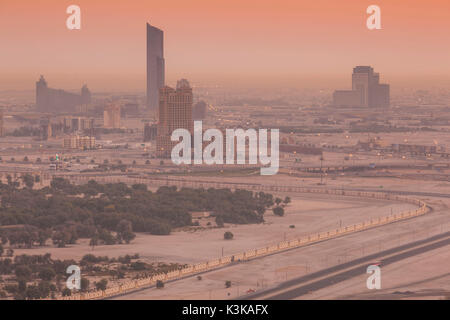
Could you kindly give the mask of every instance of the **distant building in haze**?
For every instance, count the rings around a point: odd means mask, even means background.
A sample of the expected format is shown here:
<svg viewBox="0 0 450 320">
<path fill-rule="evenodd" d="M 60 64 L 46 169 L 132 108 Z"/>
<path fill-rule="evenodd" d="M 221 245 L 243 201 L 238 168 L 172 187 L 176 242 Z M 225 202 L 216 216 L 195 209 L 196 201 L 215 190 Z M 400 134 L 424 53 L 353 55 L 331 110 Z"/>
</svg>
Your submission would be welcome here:
<svg viewBox="0 0 450 320">
<path fill-rule="evenodd" d="M 163 88 L 165 83 L 165 66 L 163 48 L 163 31 L 147 23 L 147 107 L 154 110 L 158 109 L 159 101 L 158 97 L 159 89 Z"/>
<path fill-rule="evenodd" d="M 89 149 L 94 149 L 96 145 L 95 144 L 95 137 L 91 136 L 86 136 L 72 135 L 72 136 L 64 138 L 63 143 L 63 148 L 70 149 L 80 149 L 84 150 Z"/>
<path fill-rule="evenodd" d="M 368 66 L 358 66 L 353 69 L 352 80 L 352 90 L 338 90 L 333 93 L 333 103 L 335 106 L 354 107 L 383 108 L 389 107 L 390 103 L 390 86 L 387 84 L 379 84 L 380 78 L 379 73 L 375 73 L 372 67 Z"/>
<path fill-rule="evenodd" d="M 71 116 L 67 116 L 62 119 L 64 130 L 66 132 L 73 132 L 80 131 L 91 130 L 93 129 L 95 124 L 95 120 L 94 118 L 82 117 Z"/>
<path fill-rule="evenodd" d="M 160 89 L 159 96 L 159 119 L 157 131 L 157 156 L 162 157 L 170 157 L 172 148 L 178 143 L 176 142 L 172 142 L 171 139 L 172 132 L 177 129 L 186 129 L 193 134 L 192 106 L 193 100 L 193 93 L 189 83 L 186 79 L 178 80 L 176 90 L 167 86 Z"/>
<path fill-rule="evenodd" d="M 104 128 L 115 129 L 120 128 L 121 113 L 121 109 L 120 105 L 116 104 L 109 104 L 104 107 Z"/>
<path fill-rule="evenodd" d="M 121 116 L 122 118 L 131 117 L 137 117 L 139 114 L 139 107 L 137 103 L 125 103 L 121 108 Z"/>
<path fill-rule="evenodd" d="M 72 112 L 77 112 L 77 106 L 90 104 L 91 100 L 91 93 L 85 84 L 81 90 L 81 94 L 77 94 L 69 92 L 59 89 L 55 89 L 49 88 L 46 81 L 41 74 L 39 81 L 36 82 L 36 107 L 38 111 L 43 112 L 59 113 Z"/>
<path fill-rule="evenodd" d="M 207 105 L 205 101 L 198 101 L 193 107 L 193 120 L 202 120 L 206 118 L 206 115 Z"/>
<path fill-rule="evenodd" d="M 147 123 L 144 128 L 144 142 L 149 142 L 155 140 L 157 136 L 157 125 L 155 124 L 149 124 Z"/>
</svg>

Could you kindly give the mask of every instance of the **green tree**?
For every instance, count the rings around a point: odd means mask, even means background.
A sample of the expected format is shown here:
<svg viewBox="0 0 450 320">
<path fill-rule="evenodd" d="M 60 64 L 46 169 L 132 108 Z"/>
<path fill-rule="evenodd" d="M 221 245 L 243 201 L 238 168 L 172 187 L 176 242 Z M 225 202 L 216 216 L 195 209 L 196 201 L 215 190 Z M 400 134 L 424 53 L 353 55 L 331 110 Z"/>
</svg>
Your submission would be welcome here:
<svg viewBox="0 0 450 320">
<path fill-rule="evenodd" d="M 50 229 L 40 229 L 38 233 L 38 241 L 40 246 L 44 246 L 47 240 L 51 238 L 52 233 Z"/>
<path fill-rule="evenodd" d="M 17 266 L 15 270 L 15 274 L 18 279 L 30 279 L 32 274 L 32 271 L 28 266 L 20 265 L 21 266 Z"/>
<path fill-rule="evenodd" d="M 94 247 L 98 245 L 98 243 L 99 239 L 98 234 L 96 234 L 90 239 L 90 243 L 89 244 L 92 248 L 93 251 Z"/>
<path fill-rule="evenodd" d="M 228 231 L 224 233 L 224 238 L 225 240 L 229 240 L 233 239 L 234 236 L 232 232 Z"/>
<path fill-rule="evenodd" d="M 26 298 L 31 300 L 38 299 L 41 297 L 39 288 L 37 286 L 33 285 L 29 286 L 28 286 L 25 292 L 25 294 Z"/>
<path fill-rule="evenodd" d="M 66 287 L 66 289 L 65 287 L 62 291 L 62 295 L 65 296 L 71 296 L 72 293 L 71 290 Z"/>
<path fill-rule="evenodd" d="M 223 227 L 224 225 L 224 221 L 222 217 L 221 216 L 217 216 L 215 220 L 216 220 L 216 225 L 219 227 Z"/>
<path fill-rule="evenodd" d="M 278 206 L 272 209 L 274 214 L 278 216 L 284 216 L 284 209 L 282 207 Z"/>
<path fill-rule="evenodd" d="M 52 287 L 51 283 L 47 281 L 41 281 L 38 285 L 38 289 L 40 298 L 47 298 L 50 294 Z"/>
<path fill-rule="evenodd" d="M 121 240 L 125 241 L 128 245 L 132 239 L 133 240 L 137 236 L 133 233 L 131 221 L 126 220 L 121 220 L 118 225 L 117 228 L 117 234 L 120 242 Z"/>
<path fill-rule="evenodd" d="M 278 197 L 275 199 L 275 202 L 278 207 L 282 201 L 282 199 Z"/>
<path fill-rule="evenodd" d="M 55 271 L 53 269 L 49 268 L 44 268 L 46 269 L 42 269 L 39 273 L 39 278 L 40 278 L 45 281 L 51 281 L 56 275 Z"/>
<path fill-rule="evenodd" d="M 100 281 L 95 283 L 95 285 L 98 291 L 99 290 L 104 290 L 102 291 L 106 290 L 108 281 L 106 280 L 108 279 L 101 279 Z"/>
<path fill-rule="evenodd" d="M 17 291 L 20 293 L 24 293 L 27 287 L 26 282 L 24 279 L 20 279 L 18 280 Z"/>
<path fill-rule="evenodd" d="M 89 286 L 90 282 L 87 278 L 81 278 L 80 283 L 80 288 L 82 292 L 85 292 L 89 290 Z"/>
<path fill-rule="evenodd" d="M 33 176 L 29 174 L 24 174 L 26 175 L 22 176 L 22 180 L 25 185 L 28 189 L 32 189 L 34 185 L 34 180 Z"/>
</svg>

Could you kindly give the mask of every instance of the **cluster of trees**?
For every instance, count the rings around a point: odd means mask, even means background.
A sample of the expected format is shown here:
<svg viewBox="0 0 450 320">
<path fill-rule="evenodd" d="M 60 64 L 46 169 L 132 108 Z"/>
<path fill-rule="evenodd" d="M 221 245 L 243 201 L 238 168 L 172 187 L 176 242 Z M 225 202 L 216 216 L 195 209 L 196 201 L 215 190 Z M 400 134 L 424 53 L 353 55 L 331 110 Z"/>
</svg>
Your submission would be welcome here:
<svg viewBox="0 0 450 320">
<path fill-rule="evenodd" d="M 110 264 L 119 265 L 118 269 L 122 272 L 122 279 L 127 271 L 137 271 L 135 265 L 144 265 L 140 270 L 150 271 L 153 273 L 159 273 L 162 265 L 172 269 L 181 267 L 177 264 L 169 265 L 160 264 L 156 266 L 146 264 L 139 261 L 132 261 L 139 258 L 139 254 L 122 256 L 117 258 L 112 258 L 97 256 L 90 254 L 86 255 L 78 262 L 71 260 L 58 260 L 52 259 L 50 253 L 43 255 L 18 255 L 14 259 L 6 257 L 0 259 L 0 276 L 6 275 L 10 280 L 0 288 L 0 294 L 4 299 L 8 293 L 16 299 L 40 299 L 49 297 L 54 298 L 58 293 L 64 296 L 72 295 L 72 291 L 67 288 L 65 283 L 68 276 L 66 272 L 69 265 L 80 265 L 83 269 L 83 274 L 89 276 L 97 276 L 105 275 L 105 270 L 107 275 L 114 275 L 117 271 L 111 269 Z M 80 282 L 80 292 L 88 292 L 90 289 L 105 290 L 107 286 L 108 280 L 104 278 L 96 282 L 91 287 L 89 279 L 83 276 Z M 99 268 L 103 264 L 107 266 L 104 268 Z"/>
<path fill-rule="evenodd" d="M 284 210 L 285 206 L 289 204 L 291 202 L 291 198 L 288 196 L 287 195 L 283 201 L 282 199 L 277 197 L 275 200 L 275 205 L 272 209 L 273 213 L 278 216 L 284 216 L 285 211 Z"/>
<path fill-rule="evenodd" d="M 8 283 L 2 288 L 16 299 L 36 299 L 52 297 L 58 292 L 62 292 L 62 288 L 65 287 L 64 282 L 67 276 L 65 271 L 69 265 L 76 264 L 74 260 L 52 260 L 50 254 L 43 255 L 19 255 L 13 258 L 6 258 L 0 259 L 0 275 L 4 275 L 13 276 L 17 283 Z"/>
<path fill-rule="evenodd" d="M 35 136 L 39 136 L 41 133 L 41 129 L 38 127 L 30 127 L 24 126 L 16 129 L 8 135 L 10 135 L 16 137 L 22 137 Z"/>
<path fill-rule="evenodd" d="M 233 223 L 242 224 L 263 222 L 263 216 L 266 210 L 275 204 L 272 194 L 260 192 L 255 194 L 247 190 L 213 189 L 199 189 L 168 187 L 161 187 L 155 192 L 148 191 L 146 185 L 138 184 L 128 187 L 125 183 L 99 184 L 92 180 L 84 185 L 77 186 L 62 178 L 55 178 L 48 187 L 38 190 L 27 188 L 18 189 L 14 183 L 0 184 L 1 201 L 0 210 L 0 234 L 3 245 L 9 241 L 11 246 L 28 247 L 45 244 L 50 238 L 56 246 L 61 247 L 74 243 L 80 238 L 91 238 L 91 246 L 102 244 L 129 243 L 135 238 L 135 232 L 145 232 L 157 235 L 167 235 L 174 228 L 192 225 L 191 211 L 211 211 L 220 227 L 224 223 Z M 15 226 L 7 228 L 3 226 Z"/>
<path fill-rule="evenodd" d="M 33 188 L 34 184 L 40 182 L 40 176 L 38 175 L 32 176 L 34 175 L 28 174 L 24 174 L 26 175 L 12 177 L 14 176 L 8 175 L 6 176 L 7 180 L 7 184 L 10 188 L 15 189 L 19 188 L 22 185 L 24 187 L 31 189 Z M 24 159 L 28 159 L 26 156 Z M 0 156 L 0 160 L 1 162 L 1 158 Z"/>
</svg>

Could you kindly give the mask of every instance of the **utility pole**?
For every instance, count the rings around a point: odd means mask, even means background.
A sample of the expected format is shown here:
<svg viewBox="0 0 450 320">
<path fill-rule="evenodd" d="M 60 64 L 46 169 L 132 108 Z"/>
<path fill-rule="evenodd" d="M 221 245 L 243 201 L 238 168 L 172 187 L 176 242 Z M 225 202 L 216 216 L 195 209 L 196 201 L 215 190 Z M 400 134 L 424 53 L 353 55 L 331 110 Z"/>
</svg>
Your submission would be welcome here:
<svg viewBox="0 0 450 320">
<path fill-rule="evenodd" d="M 323 182 L 323 161 L 324 159 L 322 154 L 320 158 L 321 163 L 320 172 L 321 170 L 320 176 L 321 180 L 320 181 L 320 185 L 324 184 L 323 183 L 322 180 Z"/>
</svg>

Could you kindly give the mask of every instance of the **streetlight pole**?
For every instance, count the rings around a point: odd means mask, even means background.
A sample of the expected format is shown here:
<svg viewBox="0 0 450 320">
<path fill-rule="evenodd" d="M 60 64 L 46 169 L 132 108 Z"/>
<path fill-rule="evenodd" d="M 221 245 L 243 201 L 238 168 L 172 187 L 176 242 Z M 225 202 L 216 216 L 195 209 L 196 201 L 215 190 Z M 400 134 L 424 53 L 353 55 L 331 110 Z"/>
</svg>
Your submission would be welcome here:
<svg viewBox="0 0 450 320">
<path fill-rule="evenodd" d="M 323 183 L 323 159 L 324 161 L 323 155 L 320 157 L 321 165 L 320 169 L 321 173 L 320 178 L 321 176 L 320 185 L 324 184 Z"/>
</svg>

